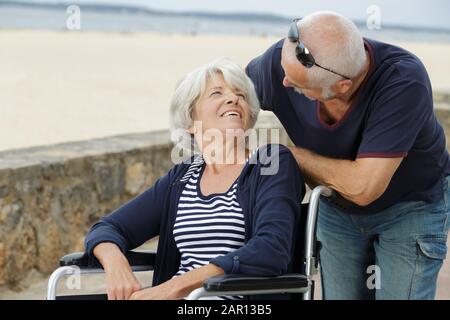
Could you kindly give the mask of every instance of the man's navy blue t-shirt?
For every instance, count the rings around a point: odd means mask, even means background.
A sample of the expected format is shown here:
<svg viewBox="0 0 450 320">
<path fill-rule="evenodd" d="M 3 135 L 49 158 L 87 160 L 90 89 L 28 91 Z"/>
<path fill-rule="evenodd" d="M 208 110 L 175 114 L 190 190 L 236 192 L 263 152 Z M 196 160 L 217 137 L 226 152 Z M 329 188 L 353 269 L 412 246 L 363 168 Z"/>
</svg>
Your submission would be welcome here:
<svg viewBox="0 0 450 320">
<path fill-rule="evenodd" d="M 294 144 L 330 158 L 354 160 L 358 158 L 379 158 L 400 157 L 404 158 L 383 195 L 368 206 L 362 207 L 349 203 L 345 210 L 354 214 L 375 213 L 402 201 L 419 201 L 434 202 L 442 199 L 442 179 L 450 173 L 449 157 L 446 147 L 444 131 L 434 115 L 431 83 L 423 65 L 416 56 L 405 50 L 395 46 L 369 39 L 363 39 L 371 60 L 369 73 L 357 93 L 353 102 L 341 120 L 331 125 L 323 121 L 320 114 L 321 104 L 317 101 L 312 101 L 290 88 L 284 87 L 282 83 L 285 74 L 281 66 L 281 53 L 283 39 L 276 43 L 260 56 L 251 61 L 247 67 L 247 73 L 254 83 L 262 108 L 273 112 L 280 120 Z"/>
</svg>

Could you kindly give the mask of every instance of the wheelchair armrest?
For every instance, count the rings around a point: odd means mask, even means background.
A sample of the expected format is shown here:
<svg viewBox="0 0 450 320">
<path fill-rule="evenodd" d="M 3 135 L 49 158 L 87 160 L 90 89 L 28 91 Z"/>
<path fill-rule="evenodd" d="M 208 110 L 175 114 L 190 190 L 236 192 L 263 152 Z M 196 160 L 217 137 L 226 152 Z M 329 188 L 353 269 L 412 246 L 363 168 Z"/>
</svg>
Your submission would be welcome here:
<svg viewBox="0 0 450 320">
<path fill-rule="evenodd" d="M 74 253 L 67 254 L 60 258 L 59 263 L 60 266 L 72 266 L 87 267 L 88 265 L 88 257 L 87 253 L 83 252 L 72 252 Z"/>
<path fill-rule="evenodd" d="M 203 287 L 206 291 L 219 291 L 223 292 L 232 291 L 259 290 L 288 289 L 295 288 L 308 287 L 308 280 L 306 276 L 301 274 L 286 274 L 274 277 L 268 277 L 252 276 L 237 274 L 230 274 L 211 277 L 204 282 Z"/>
<path fill-rule="evenodd" d="M 152 251 L 128 251 L 125 255 L 131 267 L 138 266 L 153 266 L 155 262 L 156 252 Z M 70 266 L 87 267 L 91 267 L 89 264 L 88 254 L 85 252 L 76 252 L 65 255 L 61 258 L 59 262 L 59 266 Z"/>
</svg>

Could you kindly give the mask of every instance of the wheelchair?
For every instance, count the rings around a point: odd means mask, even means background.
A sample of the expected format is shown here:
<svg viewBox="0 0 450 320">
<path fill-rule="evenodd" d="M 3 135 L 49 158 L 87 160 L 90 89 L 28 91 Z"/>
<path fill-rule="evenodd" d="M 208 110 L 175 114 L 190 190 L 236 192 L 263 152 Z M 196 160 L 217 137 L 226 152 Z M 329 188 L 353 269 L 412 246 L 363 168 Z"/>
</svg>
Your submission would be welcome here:
<svg viewBox="0 0 450 320">
<path fill-rule="evenodd" d="M 310 194 L 309 203 L 301 204 L 300 222 L 295 247 L 293 266 L 294 272 L 273 277 L 266 277 L 235 274 L 229 274 L 211 277 L 204 282 L 203 286 L 192 291 L 185 299 L 190 300 L 196 300 L 203 297 L 228 295 L 239 295 L 246 296 L 251 295 L 284 294 L 289 293 L 303 300 L 313 300 L 315 284 L 313 277 L 318 273 L 319 251 L 320 244 L 316 239 L 316 223 L 320 196 L 332 197 L 334 193 L 332 189 L 322 186 L 317 186 Z M 107 299 L 107 294 L 62 295 L 56 296 L 56 290 L 59 280 L 66 275 L 104 273 L 103 268 L 89 265 L 87 252 L 75 252 L 62 257 L 59 262 L 60 267 L 53 272 L 48 281 L 46 300 L 102 300 Z M 152 271 L 157 252 L 149 251 L 127 251 L 126 256 L 133 272 Z"/>
</svg>

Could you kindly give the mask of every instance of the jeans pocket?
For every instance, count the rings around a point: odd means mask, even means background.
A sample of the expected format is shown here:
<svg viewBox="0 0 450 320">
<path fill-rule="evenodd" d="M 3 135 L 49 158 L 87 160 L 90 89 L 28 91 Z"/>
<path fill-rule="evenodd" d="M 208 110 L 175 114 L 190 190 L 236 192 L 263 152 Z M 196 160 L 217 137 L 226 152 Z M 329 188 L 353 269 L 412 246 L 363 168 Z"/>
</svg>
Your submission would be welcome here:
<svg viewBox="0 0 450 320">
<path fill-rule="evenodd" d="M 434 299 L 435 295 L 438 275 L 441 268 L 447 252 L 446 239 L 447 238 L 445 234 L 437 234 L 433 235 L 427 235 L 421 236 L 417 239 L 418 253 L 415 270 L 412 281 L 411 290 L 409 295 L 409 299 Z"/>
<path fill-rule="evenodd" d="M 422 236 L 417 239 L 417 243 L 421 254 L 430 259 L 443 260 L 446 258 L 447 250 L 447 244 L 446 246 L 447 239 L 447 235 L 428 235 L 426 236 Z"/>
</svg>

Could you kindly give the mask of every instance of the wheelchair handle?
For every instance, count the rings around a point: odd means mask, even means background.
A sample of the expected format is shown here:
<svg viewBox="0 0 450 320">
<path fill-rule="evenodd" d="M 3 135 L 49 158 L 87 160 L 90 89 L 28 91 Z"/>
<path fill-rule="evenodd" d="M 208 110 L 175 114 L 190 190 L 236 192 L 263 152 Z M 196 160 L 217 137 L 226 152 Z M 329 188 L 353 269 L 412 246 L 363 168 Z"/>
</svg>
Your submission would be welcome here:
<svg viewBox="0 0 450 320">
<path fill-rule="evenodd" d="M 335 192 L 331 189 L 327 187 L 323 186 L 318 186 L 313 189 L 311 194 L 308 209 L 307 223 L 306 230 L 306 248 L 305 252 L 306 264 L 306 276 L 310 277 L 313 273 L 313 268 L 315 265 L 314 249 L 315 237 L 318 209 L 320 196 L 329 197 L 333 196 Z"/>
</svg>

